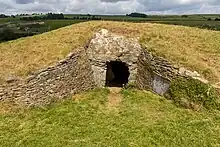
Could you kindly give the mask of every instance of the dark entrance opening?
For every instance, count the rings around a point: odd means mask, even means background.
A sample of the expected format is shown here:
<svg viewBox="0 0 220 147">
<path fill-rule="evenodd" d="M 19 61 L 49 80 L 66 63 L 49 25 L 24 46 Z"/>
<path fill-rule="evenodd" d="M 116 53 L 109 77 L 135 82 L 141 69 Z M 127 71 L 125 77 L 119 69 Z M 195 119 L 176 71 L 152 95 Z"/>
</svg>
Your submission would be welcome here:
<svg viewBox="0 0 220 147">
<path fill-rule="evenodd" d="M 111 87 L 122 87 L 124 85 L 128 83 L 129 74 L 130 76 L 128 65 L 127 67 L 126 63 L 119 61 L 110 61 L 112 62 L 107 62 L 107 66 L 106 81 L 106 86 Z"/>
</svg>

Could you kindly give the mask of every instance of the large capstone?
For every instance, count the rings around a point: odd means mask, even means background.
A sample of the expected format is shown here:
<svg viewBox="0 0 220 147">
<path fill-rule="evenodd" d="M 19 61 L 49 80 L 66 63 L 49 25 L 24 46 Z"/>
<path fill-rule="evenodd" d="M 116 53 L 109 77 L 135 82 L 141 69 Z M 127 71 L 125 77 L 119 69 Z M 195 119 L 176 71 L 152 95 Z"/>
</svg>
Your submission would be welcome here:
<svg viewBox="0 0 220 147">
<path fill-rule="evenodd" d="M 123 36 L 121 36 L 108 32 L 108 30 L 102 29 L 102 30 L 95 34 L 95 35 L 91 41 L 87 50 L 89 58 L 90 59 L 96 85 L 99 87 L 110 86 L 122 86 L 127 83 L 130 82 L 132 83 L 136 81 L 137 69 L 137 64 L 140 53 L 141 55 L 142 49 L 139 43 L 131 39 L 128 39 Z"/>
</svg>

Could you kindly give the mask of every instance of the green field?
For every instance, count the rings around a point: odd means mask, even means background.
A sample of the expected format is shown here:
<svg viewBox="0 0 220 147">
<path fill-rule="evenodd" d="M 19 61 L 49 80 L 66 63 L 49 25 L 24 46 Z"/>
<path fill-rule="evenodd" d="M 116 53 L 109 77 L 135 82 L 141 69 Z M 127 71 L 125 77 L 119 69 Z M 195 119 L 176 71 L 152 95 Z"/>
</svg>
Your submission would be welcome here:
<svg viewBox="0 0 220 147">
<path fill-rule="evenodd" d="M 50 27 L 50 30 L 53 30 L 63 27 L 77 23 L 84 22 L 84 20 L 48 20 L 44 21 L 45 23 L 45 27 Z"/>
<path fill-rule="evenodd" d="M 86 20 L 47 20 L 29 21 L 24 21 L 17 18 L 0 18 L 0 42 L 3 41 L 8 41 L 16 39 L 22 37 L 30 36 L 39 34 L 53 30 L 70 25 L 77 23 L 83 22 Z"/>
<path fill-rule="evenodd" d="M 206 110 L 202 110 L 198 112 L 176 107 L 172 102 L 148 92 L 143 92 L 136 90 L 124 90 L 121 92 L 122 100 L 119 104 L 108 107 L 109 103 L 108 97 L 109 93 L 109 89 L 97 89 L 92 91 L 76 96 L 59 104 L 54 104 L 44 108 L 37 108 L 30 110 L 16 110 L 16 112 L 6 112 L 0 115 L 0 144 L 5 147 L 16 146 L 42 147 L 43 146 L 51 147 L 58 146 L 129 146 L 133 147 L 146 146 L 184 146 L 196 147 L 203 146 L 220 146 L 220 112 L 209 112 Z"/>
<path fill-rule="evenodd" d="M 0 42 L 3 41 L 7 41 L 19 38 L 21 37 L 30 36 L 46 32 L 63 27 L 69 25 L 76 23 L 93 20 L 119 21 L 134 22 L 143 22 L 160 23 L 165 24 L 180 25 L 193 27 L 197 27 L 205 29 L 215 30 L 220 31 L 220 21 L 216 21 L 215 22 L 215 18 L 220 20 L 220 15 L 218 14 L 212 14 L 190 15 L 149 15 L 145 18 L 137 17 L 132 17 L 124 15 L 94 15 L 86 14 L 88 15 L 78 14 L 66 14 L 64 15 L 65 19 L 58 20 L 54 19 L 44 20 L 45 19 L 40 20 L 30 21 L 19 20 L 25 16 L 17 16 L 14 18 L 8 17 L 10 18 L 0 18 L 0 36 L 4 36 L 0 38 Z M 44 24 L 39 25 L 33 24 L 37 22 L 44 22 Z M 35 17 L 30 15 L 29 17 Z"/>
<path fill-rule="evenodd" d="M 176 21 L 170 20 L 172 21 L 152 21 L 152 23 L 166 24 L 177 25 L 187 26 L 192 27 L 196 27 L 204 29 L 208 29 L 213 30 L 220 31 L 220 22 L 218 21 L 201 21 L 203 20 L 197 21 L 189 21 L 191 20 L 185 21 Z"/>
<path fill-rule="evenodd" d="M 4 23 L 13 22 L 20 22 L 20 19 L 18 18 L 0 18 L 0 25 Z"/>
</svg>

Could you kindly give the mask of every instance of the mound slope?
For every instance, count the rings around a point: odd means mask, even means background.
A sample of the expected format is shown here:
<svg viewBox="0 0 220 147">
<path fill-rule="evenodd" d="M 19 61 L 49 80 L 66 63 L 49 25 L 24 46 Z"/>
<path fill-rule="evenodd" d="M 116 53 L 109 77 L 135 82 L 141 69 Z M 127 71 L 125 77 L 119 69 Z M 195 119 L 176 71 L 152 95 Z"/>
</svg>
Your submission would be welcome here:
<svg viewBox="0 0 220 147">
<path fill-rule="evenodd" d="M 220 65 L 218 64 L 220 61 L 220 51 L 219 47 L 220 43 L 220 32 L 199 29 L 180 26 L 164 25 L 159 24 L 137 23 L 113 22 L 92 22 L 87 22 L 70 26 L 36 36 L 24 38 L 0 44 L 0 78 L 2 82 L 10 76 L 18 76 L 25 77 L 32 72 L 37 70 L 54 64 L 61 59 L 65 58 L 69 52 L 72 52 L 79 47 L 83 47 L 93 33 L 101 28 L 105 28 L 114 33 L 122 35 L 131 38 L 138 38 L 141 44 L 149 49 L 156 54 L 164 57 L 174 63 L 178 65 L 184 66 L 192 70 L 196 70 L 202 74 L 206 79 L 210 80 L 214 83 L 220 82 Z"/>
</svg>

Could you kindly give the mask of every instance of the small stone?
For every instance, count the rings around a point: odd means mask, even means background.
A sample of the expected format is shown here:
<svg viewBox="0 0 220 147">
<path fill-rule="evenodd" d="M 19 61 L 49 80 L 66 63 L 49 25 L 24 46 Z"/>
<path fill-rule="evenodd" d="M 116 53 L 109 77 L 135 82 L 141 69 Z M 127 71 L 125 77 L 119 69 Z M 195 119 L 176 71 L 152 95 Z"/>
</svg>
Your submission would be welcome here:
<svg viewBox="0 0 220 147">
<path fill-rule="evenodd" d="M 181 76 L 185 76 L 186 72 L 186 69 L 182 67 L 180 68 L 179 69 L 179 73 Z"/>
<path fill-rule="evenodd" d="M 200 77 L 201 75 L 196 71 L 193 72 L 195 77 Z"/>
<path fill-rule="evenodd" d="M 7 83 L 12 83 L 17 81 L 20 80 L 18 77 L 12 76 L 8 76 L 6 80 Z"/>
</svg>

